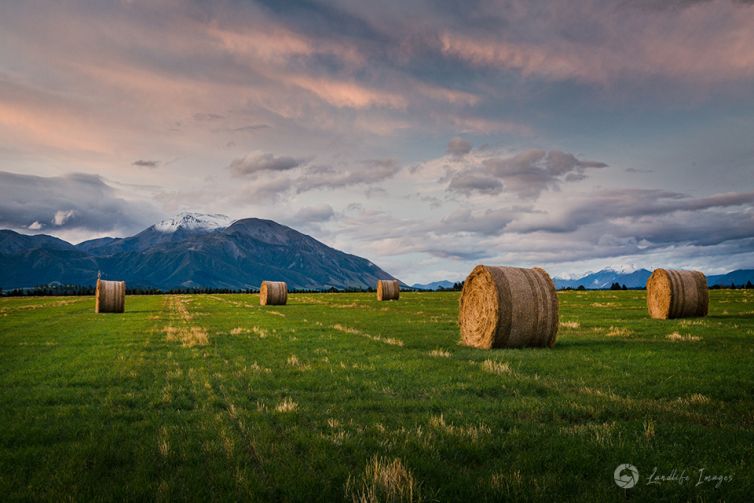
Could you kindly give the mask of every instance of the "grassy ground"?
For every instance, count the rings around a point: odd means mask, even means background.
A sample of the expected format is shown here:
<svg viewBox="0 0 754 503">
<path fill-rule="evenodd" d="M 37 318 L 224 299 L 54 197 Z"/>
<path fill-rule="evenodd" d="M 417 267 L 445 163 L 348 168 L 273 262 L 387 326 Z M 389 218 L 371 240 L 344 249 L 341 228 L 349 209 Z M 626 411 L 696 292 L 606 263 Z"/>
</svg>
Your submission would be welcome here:
<svg viewBox="0 0 754 503">
<path fill-rule="evenodd" d="M 260 308 L 257 295 L 129 296 L 126 314 L 94 315 L 94 298 L 0 298 L 0 496 L 10 499 L 307 500 L 334 501 L 362 496 L 436 501 L 473 500 L 709 500 L 750 501 L 754 482 L 754 291 L 711 291 L 710 317 L 683 321 L 655 321 L 647 318 L 643 292 L 569 292 L 560 294 L 561 328 L 555 349 L 479 351 L 457 345 L 457 293 L 405 293 L 398 302 L 380 303 L 368 294 L 290 295 L 288 306 Z M 620 490 L 612 478 L 616 466 L 632 462 L 641 473 L 638 486 Z M 690 480 L 646 484 L 655 467 L 656 476 L 686 473 Z M 699 468 L 703 475 L 727 477 L 699 483 Z"/>
</svg>

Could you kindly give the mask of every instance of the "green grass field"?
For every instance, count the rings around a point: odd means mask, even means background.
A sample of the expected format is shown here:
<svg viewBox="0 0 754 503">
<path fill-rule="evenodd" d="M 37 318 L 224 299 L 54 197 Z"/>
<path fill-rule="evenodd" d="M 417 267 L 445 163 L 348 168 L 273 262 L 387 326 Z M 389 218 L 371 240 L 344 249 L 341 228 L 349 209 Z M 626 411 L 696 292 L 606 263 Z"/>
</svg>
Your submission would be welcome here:
<svg viewBox="0 0 754 503">
<path fill-rule="evenodd" d="M 257 295 L 129 296 L 125 314 L 95 315 L 93 297 L 2 298 L 0 307 L 0 498 L 24 500 L 354 500 L 490 501 L 509 500 L 639 501 L 652 500 L 750 501 L 754 486 L 754 291 L 711 291 L 710 316 L 704 319 L 657 321 L 647 317 L 643 292 L 560 292 L 560 329 L 555 349 L 481 351 L 458 345 L 457 293 L 404 293 L 398 302 L 378 303 L 371 294 L 294 294 L 286 306 L 259 307 Z M 614 471 L 620 463 L 633 463 L 641 473 L 638 485 L 625 491 L 614 484 Z M 690 478 L 679 483 L 657 480 L 675 471 Z M 726 477 L 698 482 L 701 475 Z M 655 484 L 646 484 L 656 466 Z"/>
</svg>

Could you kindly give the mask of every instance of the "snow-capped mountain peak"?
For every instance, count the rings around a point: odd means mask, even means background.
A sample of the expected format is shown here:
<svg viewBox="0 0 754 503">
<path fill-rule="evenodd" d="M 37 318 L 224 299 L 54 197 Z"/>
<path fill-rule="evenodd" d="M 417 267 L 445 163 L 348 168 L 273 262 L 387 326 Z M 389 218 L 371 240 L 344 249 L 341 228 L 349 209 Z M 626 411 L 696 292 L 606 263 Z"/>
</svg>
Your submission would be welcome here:
<svg viewBox="0 0 754 503">
<path fill-rule="evenodd" d="M 162 221 L 154 226 L 155 230 L 165 233 L 172 233 L 178 231 L 179 229 L 195 231 L 199 230 L 208 231 L 226 228 L 234 222 L 228 217 L 221 214 L 206 214 L 198 213 L 182 212 L 174 217 Z"/>
<path fill-rule="evenodd" d="M 614 272 L 620 274 L 630 274 L 640 269 L 640 268 L 633 264 L 622 264 L 617 266 L 608 267 L 604 270 Z"/>
</svg>

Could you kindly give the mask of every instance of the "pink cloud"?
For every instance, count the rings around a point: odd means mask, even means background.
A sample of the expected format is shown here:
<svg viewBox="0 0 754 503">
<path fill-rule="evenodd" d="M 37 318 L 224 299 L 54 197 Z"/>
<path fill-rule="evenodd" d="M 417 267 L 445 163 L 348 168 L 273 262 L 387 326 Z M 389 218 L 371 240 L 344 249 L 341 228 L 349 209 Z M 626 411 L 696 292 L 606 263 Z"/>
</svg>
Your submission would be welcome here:
<svg viewBox="0 0 754 503">
<path fill-rule="evenodd" d="M 466 33 L 448 30 L 441 34 L 438 41 L 438 49 L 446 56 L 461 59 L 474 66 L 499 68 L 518 72 L 527 77 L 537 77 L 552 80 L 573 80 L 600 85 L 613 84 L 625 79 L 660 77 L 680 80 L 703 86 L 715 83 L 754 77 L 754 5 L 718 0 L 673 8 L 649 10 L 628 4 L 620 8 L 601 2 L 553 4 L 550 15 L 536 20 L 533 9 L 523 9 L 521 26 L 537 27 L 533 34 L 502 29 L 496 34 Z M 565 37 L 562 33 L 590 33 L 584 37 Z"/>
<path fill-rule="evenodd" d="M 352 81 L 346 81 L 329 78 L 300 75 L 287 77 L 287 81 L 316 95 L 331 105 L 341 108 L 352 108 L 359 109 L 380 106 L 396 109 L 405 109 L 407 105 L 406 98 L 398 94 L 370 88 Z"/>
</svg>

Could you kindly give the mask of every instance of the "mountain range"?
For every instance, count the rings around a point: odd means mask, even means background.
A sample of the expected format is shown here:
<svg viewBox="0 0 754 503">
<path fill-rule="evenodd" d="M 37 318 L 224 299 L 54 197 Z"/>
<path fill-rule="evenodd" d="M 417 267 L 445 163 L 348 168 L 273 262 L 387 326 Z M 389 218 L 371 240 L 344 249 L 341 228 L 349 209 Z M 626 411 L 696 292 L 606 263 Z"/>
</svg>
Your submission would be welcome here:
<svg viewBox="0 0 754 503">
<path fill-rule="evenodd" d="M 590 273 L 578 279 L 570 279 L 552 278 L 558 289 L 569 288 L 577 288 L 581 285 L 588 289 L 607 289 L 615 282 L 630 288 L 644 288 L 652 272 L 644 268 L 628 272 L 610 269 L 605 269 L 594 273 Z M 743 286 L 749 281 L 754 282 L 754 269 L 740 269 L 725 274 L 707 275 L 708 286 L 728 286 L 732 284 Z"/>
<path fill-rule="evenodd" d="M 234 290 L 258 288 L 264 279 L 286 281 L 291 289 L 364 289 L 375 286 L 378 279 L 395 279 L 391 275 L 366 259 L 331 248 L 309 236 L 270 220 L 251 218 L 232 221 L 226 216 L 192 213 L 181 213 L 175 217 L 158 223 L 133 236 L 124 238 L 98 238 L 75 245 L 49 235 L 25 235 L 9 230 L 0 230 L 0 289 L 26 288 L 54 283 L 76 285 L 93 285 L 100 270 L 104 279 L 123 279 L 131 287 L 167 290 L 179 288 L 225 288 Z M 605 289 L 616 283 L 632 288 L 644 287 L 651 273 L 648 269 L 628 270 L 605 269 L 576 278 L 552 278 L 558 289 L 570 288 Z M 754 269 L 742 269 L 719 275 L 707 275 L 709 286 L 745 285 L 749 281 L 754 282 Z M 411 286 L 417 290 L 451 289 L 454 282 L 445 280 Z"/>
<path fill-rule="evenodd" d="M 629 288 L 644 288 L 652 271 L 644 269 L 630 271 L 610 269 L 608 268 L 579 277 L 571 279 L 554 277 L 553 280 L 557 289 L 576 288 L 583 286 L 588 289 L 609 289 L 614 282 Z M 740 286 L 746 285 L 747 281 L 754 283 L 754 269 L 740 269 L 725 274 L 713 275 L 707 275 L 708 286 L 729 286 L 733 284 Z M 422 290 L 436 290 L 440 287 L 447 288 L 452 287 L 453 282 L 445 280 L 426 284 L 415 284 L 411 287 Z"/>
<path fill-rule="evenodd" d="M 424 284 L 418 283 L 411 285 L 411 288 L 419 290 L 431 290 L 448 289 L 452 289 L 454 283 L 446 280 L 437 281 Z"/>
<path fill-rule="evenodd" d="M 23 235 L 10 230 L 0 230 L 0 289 L 22 288 L 53 283 L 84 285 L 93 285 L 100 270 L 104 279 L 126 280 L 128 287 L 168 289 L 183 288 L 214 288 L 245 289 L 258 288 L 263 280 L 286 281 L 290 289 L 339 289 L 375 287 L 377 279 L 395 279 L 369 260 L 331 248 L 309 236 L 270 220 L 251 218 L 232 221 L 221 215 L 184 213 L 154 225 L 131 237 L 94 239 L 75 245 L 54 237 L 45 235 Z"/>
</svg>

